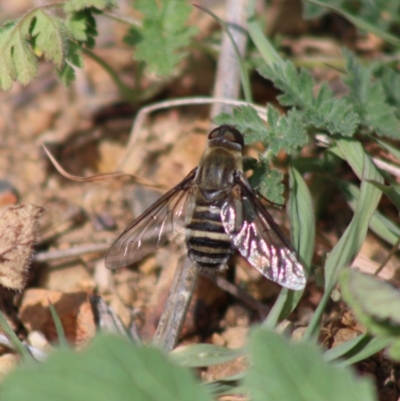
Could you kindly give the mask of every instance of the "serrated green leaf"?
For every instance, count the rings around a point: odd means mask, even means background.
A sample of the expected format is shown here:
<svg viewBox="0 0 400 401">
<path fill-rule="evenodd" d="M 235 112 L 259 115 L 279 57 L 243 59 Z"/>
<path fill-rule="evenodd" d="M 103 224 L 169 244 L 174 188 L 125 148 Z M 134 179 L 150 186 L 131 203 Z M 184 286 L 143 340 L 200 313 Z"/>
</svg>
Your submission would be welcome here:
<svg viewBox="0 0 400 401">
<path fill-rule="evenodd" d="M 283 175 L 279 170 L 270 168 L 269 161 L 265 159 L 261 159 L 258 164 L 254 169 L 252 174 L 249 179 L 249 181 L 252 187 L 271 202 L 275 203 L 279 205 L 283 205 L 284 201 L 283 193 L 284 187 L 282 183 Z"/>
<path fill-rule="evenodd" d="M 267 114 L 268 128 L 266 140 L 269 145 L 269 151 L 275 155 L 281 150 L 283 150 L 287 153 L 294 149 L 298 149 L 303 146 L 308 142 L 308 136 L 306 132 L 305 125 L 302 114 L 297 110 L 290 110 L 286 115 L 280 116 L 278 111 L 270 105 L 267 106 Z"/>
<path fill-rule="evenodd" d="M 118 6 L 116 0 L 69 0 L 64 4 L 64 9 L 66 13 L 70 13 L 74 11 L 79 11 L 88 8 L 92 7 L 99 10 L 109 9 Z"/>
<path fill-rule="evenodd" d="M 292 149 L 297 149 L 305 145 L 308 141 L 308 137 L 305 128 L 301 113 L 295 110 L 291 110 L 285 115 L 280 115 L 278 111 L 272 106 L 268 104 L 266 115 L 268 123 L 268 128 L 258 115 L 254 108 L 250 106 L 237 107 L 233 109 L 233 114 L 222 113 L 214 118 L 215 124 L 226 124 L 235 126 L 238 130 L 244 134 L 246 144 L 254 142 L 260 141 L 268 148 L 267 155 L 277 155 L 281 149 L 289 153 Z"/>
<path fill-rule="evenodd" d="M 189 367 L 202 367 L 225 363 L 245 354 L 249 352 L 247 348 L 231 349 L 210 344 L 194 344 L 177 348 L 169 354 L 170 358 L 180 366 Z"/>
<path fill-rule="evenodd" d="M 389 336 L 400 336 L 400 290 L 387 282 L 373 275 L 366 274 L 359 272 L 354 269 L 347 269 L 341 273 L 340 282 L 344 299 L 353 309 L 357 317 L 367 328 L 372 333 L 376 335 Z"/>
<path fill-rule="evenodd" d="M 214 121 L 216 125 L 226 124 L 234 126 L 244 135 L 245 143 L 248 144 L 259 141 L 265 142 L 267 141 L 268 131 L 264 121 L 259 116 L 254 108 L 249 106 L 234 107 L 232 114 L 222 113 L 214 117 L 213 121 Z"/>
<path fill-rule="evenodd" d="M 186 54 L 184 48 L 189 44 L 191 39 L 198 30 L 194 27 L 185 27 L 191 9 L 185 0 L 166 0 L 161 3 L 154 0 L 139 0 L 135 2 L 135 7 L 144 14 L 142 27 L 138 28 L 143 39 L 136 46 L 135 58 L 148 64 L 148 69 L 160 76 L 167 76 L 171 74 L 176 64 L 182 60 Z"/>
<path fill-rule="evenodd" d="M 382 66 L 383 69 L 381 78 L 381 82 L 387 98 L 388 102 L 396 107 L 396 113 L 398 119 L 400 116 L 400 73 L 387 66 Z"/>
<path fill-rule="evenodd" d="M 143 40 L 143 37 L 139 30 L 135 27 L 131 27 L 128 31 L 127 35 L 123 38 L 124 43 L 131 46 L 136 46 L 139 42 Z"/>
<path fill-rule="evenodd" d="M 349 136 L 353 135 L 359 122 L 357 114 L 353 110 L 351 103 L 345 99 L 335 99 L 327 84 L 323 84 L 315 97 L 314 94 L 314 87 L 315 85 L 311 76 L 306 70 L 302 69 L 298 72 L 293 64 L 289 61 L 271 66 L 266 65 L 258 69 L 261 75 L 273 81 L 276 87 L 283 91 L 283 94 L 278 97 L 280 103 L 286 106 L 291 106 L 299 108 L 304 111 L 303 118 L 303 125 L 305 125 L 328 131 L 331 134 L 339 134 L 345 136 Z"/>
<path fill-rule="evenodd" d="M 106 335 L 99 335 L 89 348 L 80 353 L 75 353 L 71 351 L 60 351 L 50 356 L 43 364 L 36 368 L 29 368 L 23 367 L 10 374 L 1 385 L 0 394 L 2 401 L 18 401 L 22 400 L 39 401 L 49 400 L 66 401 L 85 401 L 89 400 L 106 401 L 149 401 L 153 400 L 180 401 L 194 400 L 199 401 L 210 401 L 210 397 L 205 388 L 197 384 L 189 371 L 173 364 L 158 350 L 144 347 L 139 347 L 123 339 Z"/>
<path fill-rule="evenodd" d="M 86 9 L 71 13 L 68 16 L 65 23 L 68 30 L 71 36 L 76 40 L 84 44 L 89 48 L 93 48 L 95 44 L 95 37 L 98 35 L 96 21 L 94 17 L 91 9 Z"/>
<path fill-rule="evenodd" d="M 396 117 L 394 108 L 387 103 L 381 82 L 371 83 L 372 72 L 371 67 L 365 67 L 360 64 L 349 50 L 343 48 L 343 55 L 346 61 L 346 66 L 347 74 L 343 79 L 351 92 L 347 97 L 352 104 L 360 118 L 362 124 L 370 131 L 374 131 L 379 135 L 394 138 L 400 138 L 400 123 Z"/>
<path fill-rule="evenodd" d="M 62 31 L 63 29 L 63 23 L 57 18 L 48 14 L 42 9 L 38 8 L 32 15 L 33 19 L 30 33 L 33 39 L 35 51 L 37 51 L 43 54 L 46 60 L 51 60 L 59 67 L 61 66 L 64 60 L 64 54 L 63 50 L 65 39 Z"/>
<path fill-rule="evenodd" d="M 2 26 L 0 32 L 0 58 L 3 60 L 0 63 L 0 86 L 3 90 L 7 90 L 11 87 L 13 82 L 15 78 L 15 74 L 14 67 L 11 60 L 11 54 L 9 50 L 8 45 L 9 39 L 13 29 L 14 23 Z M 10 60 L 11 62 L 11 69 L 10 71 Z"/>
<path fill-rule="evenodd" d="M 3 89 L 8 89 L 11 85 L 13 81 L 18 81 L 25 85 L 37 75 L 38 64 L 37 57 L 44 55 L 44 59 L 51 60 L 59 69 L 65 67 L 65 60 L 68 56 L 68 41 L 64 33 L 65 27 L 62 21 L 41 8 L 35 8 L 26 14 L 13 24 L 6 24 L 7 28 L 3 27 L 0 34 L 0 58 L 2 61 L 0 64 L 0 84 Z"/>
<path fill-rule="evenodd" d="M 68 39 L 65 45 L 66 60 L 61 69 L 56 69 L 56 73 L 65 86 L 68 87 L 75 79 L 75 75 L 74 66 L 81 68 L 83 67 L 83 59 L 79 52 L 81 48 L 75 43 Z"/>
<path fill-rule="evenodd" d="M 276 400 L 285 401 L 341 401 L 345 400 L 360 401 L 368 401 L 377 400 L 373 384 L 369 379 L 357 377 L 353 371 L 346 367 L 340 367 L 333 364 L 324 362 L 321 351 L 317 345 L 303 342 L 297 344 L 289 342 L 274 332 L 258 329 L 253 332 L 250 339 L 252 366 L 244 380 L 243 386 L 249 392 L 251 401 L 262 401 Z"/>
<path fill-rule="evenodd" d="M 20 31 L 15 31 L 9 43 L 9 50 L 10 54 L 8 54 L 5 61 L 10 71 L 15 71 L 11 76 L 15 75 L 15 79 L 22 83 L 24 85 L 28 84 L 37 75 L 38 65 L 37 60 L 31 49 L 26 42 L 26 37 L 22 35 Z"/>
</svg>

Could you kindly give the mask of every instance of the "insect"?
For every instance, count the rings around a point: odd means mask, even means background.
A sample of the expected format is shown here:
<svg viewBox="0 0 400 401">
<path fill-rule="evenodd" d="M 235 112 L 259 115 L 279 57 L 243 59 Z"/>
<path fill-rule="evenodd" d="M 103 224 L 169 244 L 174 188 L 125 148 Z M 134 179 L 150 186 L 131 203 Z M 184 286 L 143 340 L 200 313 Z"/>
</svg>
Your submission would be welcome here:
<svg viewBox="0 0 400 401">
<path fill-rule="evenodd" d="M 236 251 L 267 278 L 285 287 L 295 290 L 303 289 L 306 283 L 304 268 L 291 244 L 285 237 L 266 209 L 262 196 L 253 191 L 244 174 L 242 164 L 244 141 L 242 134 L 232 126 L 222 125 L 209 132 L 207 146 L 198 165 L 176 186 L 170 190 L 129 225 L 108 251 L 105 262 L 107 268 L 114 269 L 134 263 L 164 244 L 168 238 L 167 233 L 175 232 L 184 226 L 186 230 L 186 244 L 189 257 L 201 268 L 215 271 L 226 268 L 228 261 Z"/>
</svg>

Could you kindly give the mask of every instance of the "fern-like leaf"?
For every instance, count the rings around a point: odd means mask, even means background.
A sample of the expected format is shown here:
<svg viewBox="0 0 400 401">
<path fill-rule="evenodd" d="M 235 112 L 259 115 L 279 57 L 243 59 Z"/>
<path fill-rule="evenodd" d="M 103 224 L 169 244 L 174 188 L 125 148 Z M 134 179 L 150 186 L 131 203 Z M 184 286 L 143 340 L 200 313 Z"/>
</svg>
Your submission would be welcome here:
<svg viewBox="0 0 400 401">
<path fill-rule="evenodd" d="M 381 82 L 371 83 L 372 73 L 372 68 L 363 66 L 357 61 L 352 52 L 348 50 L 344 49 L 343 54 L 346 60 L 347 75 L 343 79 L 349 88 L 350 92 L 348 98 L 352 103 L 354 108 L 360 117 L 362 125 L 370 132 L 375 132 L 379 135 L 399 139 L 400 137 L 400 125 L 395 113 L 395 109 L 388 104 L 383 87 Z"/>
<path fill-rule="evenodd" d="M 137 28 L 138 32 L 136 35 L 138 42 L 136 46 L 135 58 L 148 64 L 148 69 L 160 76 L 167 76 L 171 74 L 176 64 L 182 60 L 186 53 L 183 49 L 188 45 L 191 39 L 197 31 L 195 27 L 185 27 L 191 9 L 185 0 L 167 0 L 160 2 L 153 0 L 136 0 L 135 6 L 144 16 L 143 22 L 141 28 Z"/>
<path fill-rule="evenodd" d="M 259 69 L 260 74 L 274 82 L 275 86 L 282 90 L 283 94 L 278 97 L 280 103 L 286 106 L 296 107 L 304 111 L 303 121 L 307 121 L 308 125 L 318 129 L 327 131 L 331 134 L 338 134 L 346 136 L 352 136 L 357 128 L 359 120 L 357 115 L 354 111 L 350 102 L 345 99 L 335 99 L 327 84 L 323 84 L 317 94 L 314 96 L 314 88 L 315 84 L 311 76 L 306 70 L 302 69 L 298 72 L 292 63 L 289 61 L 278 65 L 265 65 Z"/>
</svg>

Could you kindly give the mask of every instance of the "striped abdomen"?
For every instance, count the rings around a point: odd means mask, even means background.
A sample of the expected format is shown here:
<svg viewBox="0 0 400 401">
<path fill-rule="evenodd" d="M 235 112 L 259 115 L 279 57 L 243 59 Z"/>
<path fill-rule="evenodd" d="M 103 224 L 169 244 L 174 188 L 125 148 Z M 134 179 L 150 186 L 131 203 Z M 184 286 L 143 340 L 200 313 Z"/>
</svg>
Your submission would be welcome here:
<svg viewBox="0 0 400 401">
<path fill-rule="evenodd" d="M 190 222 L 186 227 L 187 228 L 186 241 L 189 257 L 200 265 L 200 267 L 209 268 L 218 268 L 222 265 L 226 264 L 232 255 L 233 249 L 230 238 L 225 232 L 221 219 L 220 211 L 223 201 L 218 201 L 211 205 L 196 203 Z"/>
</svg>

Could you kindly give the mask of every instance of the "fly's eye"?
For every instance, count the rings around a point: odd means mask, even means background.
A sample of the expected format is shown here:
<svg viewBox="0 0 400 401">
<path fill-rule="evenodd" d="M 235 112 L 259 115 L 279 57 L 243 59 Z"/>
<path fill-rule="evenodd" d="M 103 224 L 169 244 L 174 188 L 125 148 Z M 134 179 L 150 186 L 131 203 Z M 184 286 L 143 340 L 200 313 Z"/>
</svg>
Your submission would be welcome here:
<svg viewBox="0 0 400 401">
<path fill-rule="evenodd" d="M 220 136 L 220 127 L 219 127 L 215 129 L 209 133 L 208 138 L 209 139 L 214 139 Z"/>
<path fill-rule="evenodd" d="M 244 142 L 242 134 L 233 127 L 227 125 L 223 125 L 219 127 L 210 132 L 208 136 L 208 139 L 219 139 L 217 138 L 223 139 L 228 142 L 241 145 L 242 147 L 244 146 Z"/>
<path fill-rule="evenodd" d="M 239 142 L 237 137 L 231 132 L 230 131 L 226 131 L 223 135 L 223 137 L 227 140 L 231 142 L 237 143 Z"/>
</svg>

